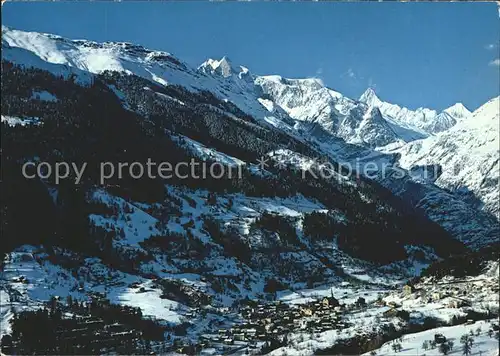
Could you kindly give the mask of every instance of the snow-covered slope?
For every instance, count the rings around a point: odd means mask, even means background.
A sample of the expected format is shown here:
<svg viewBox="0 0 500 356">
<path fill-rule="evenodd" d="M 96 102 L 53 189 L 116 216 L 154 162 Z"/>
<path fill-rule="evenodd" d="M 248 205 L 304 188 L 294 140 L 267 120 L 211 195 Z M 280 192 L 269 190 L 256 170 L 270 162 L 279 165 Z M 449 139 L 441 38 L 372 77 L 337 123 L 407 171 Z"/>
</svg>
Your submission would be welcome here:
<svg viewBox="0 0 500 356">
<path fill-rule="evenodd" d="M 500 169 L 499 164 L 499 154 L 500 135 L 498 130 L 500 122 L 500 98 L 498 97 L 489 101 L 474 112 L 470 118 L 459 122 L 456 126 L 440 134 L 426 139 L 413 142 L 397 150 L 401 155 L 400 162 L 403 168 L 438 164 L 442 167 L 442 173 L 435 182 L 439 186 L 463 196 L 466 200 L 499 217 L 499 207 L 498 202 Z"/>
<path fill-rule="evenodd" d="M 426 341 L 428 343 L 433 340 L 436 334 L 443 334 L 449 341 L 453 342 L 453 348 L 449 351 L 448 355 L 464 355 L 463 346 L 460 342 L 461 337 L 465 334 L 473 333 L 475 342 L 470 352 L 471 355 L 493 356 L 497 356 L 499 352 L 498 345 L 498 341 L 493 337 L 488 335 L 488 331 L 493 327 L 494 322 L 490 321 L 481 321 L 468 325 L 461 325 L 437 328 L 413 334 L 410 334 L 402 338 L 401 342 L 402 350 L 396 354 L 404 356 L 424 355 L 435 356 L 444 354 L 436 347 L 425 346 Z M 394 355 L 393 342 L 387 342 L 380 348 L 374 351 L 376 355 Z M 363 355 L 371 355 L 374 353 L 367 353 Z"/>
<path fill-rule="evenodd" d="M 466 321 L 474 314 L 469 311 L 485 312 L 498 309 L 498 262 L 490 261 L 483 272 L 476 276 L 467 276 L 463 278 L 455 278 L 448 276 L 441 278 L 423 278 L 421 282 L 414 285 L 413 292 L 394 290 L 387 293 L 383 292 L 376 295 L 369 293 L 363 294 L 368 304 L 366 308 L 345 313 L 346 317 L 351 322 L 347 328 L 322 332 L 309 333 L 298 330 L 289 335 L 289 344 L 273 351 L 271 355 L 351 354 L 376 355 L 439 355 L 439 345 L 422 349 L 423 342 L 434 340 L 434 335 L 439 333 L 455 343 L 449 355 L 461 355 L 463 350 L 460 341 L 461 335 L 473 333 L 474 344 L 471 355 L 486 355 L 497 356 L 498 349 L 498 319 L 492 315 L 484 320 L 471 319 L 472 323 Z M 333 344 L 348 340 L 353 335 L 359 337 L 359 347 L 350 352 L 327 347 Z M 408 313 L 412 328 L 407 328 L 404 321 L 394 315 L 400 311 Z M 401 331 L 387 333 L 386 343 L 380 336 L 380 330 L 384 330 L 386 325 L 392 325 L 393 330 Z M 426 319 L 445 326 L 430 328 L 421 326 Z M 396 353 L 392 347 L 393 343 L 401 343 L 401 351 Z M 317 289 L 316 294 L 325 295 L 331 291 Z M 300 291 L 303 298 L 309 295 L 308 291 Z"/>
<path fill-rule="evenodd" d="M 379 108 L 382 114 L 386 119 L 394 122 L 404 127 L 409 127 L 428 135 L 435 134 L 446 130 L 455 125 L 459 120 L 468 118 L 471 113 L 463 104 L 458 103 L 450 107 L 439 113 L 435 110 L 424 108 L 419 108 L 414 111 L 407 108 L 386 102 L 379 99 L 374 90 L 369 88 L 362 95 L 359 100 L 371 106 Z"/>
</svg>

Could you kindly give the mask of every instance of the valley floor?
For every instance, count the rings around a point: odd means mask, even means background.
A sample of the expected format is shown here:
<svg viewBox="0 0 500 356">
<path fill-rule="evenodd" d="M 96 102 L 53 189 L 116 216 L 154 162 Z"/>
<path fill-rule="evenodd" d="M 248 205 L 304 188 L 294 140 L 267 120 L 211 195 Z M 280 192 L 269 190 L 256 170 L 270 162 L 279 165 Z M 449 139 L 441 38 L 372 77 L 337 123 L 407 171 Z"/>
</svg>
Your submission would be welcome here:
<svg viewBox="0 0 500 356">
<path fill-rule="evenodd" d="M 395 332 L 405 332 L 407 323 L 391 311 L 406 310 L 414 321 L 422 320 L 426 317 L 432 317 L 442 322 L 450 322 L 453 317 L 467 317 L 466 309 L 452 305 L 452 294 L 463 295 L 466 289 L 470 292 L 467 298 L 475 311 L 494 310 L 498 303 L 498 296 L 495 291 L 498 274 L 498 264 L 492 264 L 483 275 L 473 278 L 466 284 L 463 280 L 438 284 L 425 279 L 418 285 L 420 289 L 410 294 L 403 293 L 400 287 L 362 285 L 345 282 L 292 292 L 286 291 L 278 293 L 276 301 L 259 300 L 259 305 L 251 312 L 245 307 L 228 308 L 222 307 L 209 308 L 203 317 L 201 308 L 191 308 L 174 301 L 160 298 L 160 292 L 149 279 L 112 270 L 95 260 L 87 261 L 92 270 L 90 274 L 108 276 L 109 282 L 89 283 L 82 284 L 63 268 L 44 260 L 44 253 L 37 248 L 25 246 L 11 254 L 4 267 L 0 289 L 1 334 L 10 333 L 10 320 L 14 312 L 40 308 L 53 296 L 64 298 L 71 296 L 78 300 L 87 300 L 93 292 L 105 292 L 112 303 L 140 308 L 145 316 L 170 324 L 178 324 L 184 321 L 192 322 L 192 326 L 183 340 L 195 343 L 202 339 L 210 346 L 203 349 L 202 354 L 255 354 L 266 344 L 265 337 L 260 339 L 258 334 L 246 333 L 253 328 L 250 324 L 258 318 L 265 319 L 269 316 L 266 328 L 271 334 L 275 330 L 286 336 L 285 344 L 269 351 L 272 355 L 312 355 L 316 350 L 327 349 L 338 343 L 363 335 L 368 339 L 370 335 L 383 333 L 384 328 L 392 327 Z M 473 331 L 475 342 L 472 355 L 496 356 L 498 352 L 498 340 L 487 332 L 495 322 L 482 320 L 472 324 L 443 327 L 405 335 L 400 340 L 402 348 L 400 355 L 438 355 L 438 349 L 421 350 L 423 341 L 432 339 L 436 333 L 441 333 L 455 344 L 451 354 L 461 354 L 459 340 L 461 335 Z M 394 355 L 391 341 L 374 350 L 377 355 Z M 321 302 L 330 297 L 337 299 L 343 307 L 323 306 Z M 288 317 L 296 317 L 291 325 Z M 279 308 L 287 310 L 275 313 Z M 359 305 L 360 297 L 365 304 Z"/>
</svg>

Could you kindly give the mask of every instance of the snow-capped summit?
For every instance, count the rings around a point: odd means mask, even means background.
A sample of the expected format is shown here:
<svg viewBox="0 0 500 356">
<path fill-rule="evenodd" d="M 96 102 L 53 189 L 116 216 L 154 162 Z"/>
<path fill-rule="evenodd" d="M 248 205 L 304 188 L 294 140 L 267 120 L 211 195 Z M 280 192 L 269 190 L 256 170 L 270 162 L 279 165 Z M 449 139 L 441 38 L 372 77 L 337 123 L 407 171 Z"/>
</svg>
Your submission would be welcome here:
<svg viewBox="0 0 500 356">
<path fill-rule="evenodd" d="M 221 99 L 230 101 L 236 105 L 243 111 L 259 119 L 273 120 L 273 115 L 257 100 L 261 93 L 255 88 L 253 75 L 247 68 L 233 65 L 227 56 L 217 60 L 208 60 L 197 69 L 192 67 L 166 52 L 150 50 L 138 45 L 127 43 L 110 42 L 100 43 L 84 40 L 73 40 L 54 35 L 10 29 L 4 26 L 2 30 L 2 58 L 16 63 L 47 70 L 57 75 L 63 75 L 76 74 L 79 81 L 90 83 L 90 76 L 107 70 L 133 74 L 155 82 L 161 85 L 177 85 L 182 86 L 191 91 L 207 90 L 212 92 Z M 209 75 L 201 76 L 202 72 Z"/>
<path fill-rule="evenodd" d="M 454 126 L 458 120 L 468 117 L 471 113 L 460 102 L 452 106 L 440 113 L 435 110 L 423 107 L 413 110 L 394 104 L 386 102 L 380 99 L 372 88 L 368 88 L 361 96 L 358 100 L 368 105 L 379 108 L 384 118 L 401 126 L 421 132 L 428 136 L 445 131 Z"/>
<path fill-rule="evenodd" d="M 374 106 L 370 106 L 365 112 L 362 117 L 363 120 L 361 121 L 357 130 L 357 135 L 362 138 L 364 142 L 368 143 L 371 147 L 381 147 L 393 143 L 402 144 L 404 143 L 400 136 L 396 133 L 392 125 L 384 119 L 379 109 Z"/>
<path fill-rule="evenodd" d="M 363 102 L 370 106 L 374 106 L 378 107 L 382 102 L 378 97 L 376 93 L 373 88 L 369 88 L 360 96 L 359 101 Z"/>
<path fill-rule="evenodd" d="M 95 347 L 96 352 L 116 353 L 108 341 L 126 335 L 131 354 L 143 351 L 168 352 L 172 343 L 148 339 L 174 331 L 183 350 L 212 353 L 223 347 L 216 339 L 203 351 L 203 336 L 212 334 L 215 327 L 232 325 L 249 334 L 246 347 L 258 347 L 263 354 L 324 353 L 338 341 L 358 342 L 361 337 L 387 334 L 386 325 L 395 322 L 402 333 L 411 329 L 407 318 L 386 314 L 385 302 L 399 302 L 410 313 L 432 318 L 443 315 L 443 323 L 477 308 L 482 313 L 495 291 L 499 264 L 489 266 L 488 275 L 459 285 L 468 290 L 467 310 L 441 297 L 456 287 L 428 278 L 433 303 L 415 293 L 393 289 L 408 277 L 419 274 L 431 262 L 465 250 L 453 237 L 476 249 L 486 245 L 498 237 L 497 221 L 477 209 L 479 198 L 489 212 L 498 212 L 498 150 L 499 98 L 492 100 L 463 121 L 454 118 L 469 113 L 460 103 L 439 114 L 423 107 L 414 111 L 381 101 L 371 88 L 357 102 L 327 87 L 317 78 L 294 79 L 252 75 L 247 68 L 233 65 L 228 58 L 206 60 L 197 70 L 165 52 L 150 50 L 132 43 L 76 41 L 56 36 L 3 29 L 2 52 L 8 84 L 5 94 L 9 116 L 2 116 L 8 142 L 51 142 L 51 131 L 37 126 L 58 127 L 58 141 L 40 150 L 19 150 L 19 145 L 7 144 L 5 154 L 14 162 L 24 162 L 35 156 L 41 161 L 50 160 L 55 149 L 60 160 L 84 161 L 93 155 L 95 146 L 108 158 L 141 160 L 160 156 L 173 146 L 176 161 L 187 159 L 218 163 L 245 173 L 243 185 L 238 178 L 204 180 L 201 186 L 190 179 L 185 184 L 158 180 L 136 185 L 128 178 L 120 189 L 86 184 L 80 196 L 49 181 L 26 182 L 12 172 L 2 187 L 13 188 L 2 211 L 8 226 L 8 247 L 26 241 L 33 244 L 0 256 L 4 278 L 0 284 L 0 337 L 3 347 L 22 355 L 24 325 L 22 312 L 47 306 L 74 323 L 71 337 L 88 328 L 105 336 Z M 281 348 L 274 351 L 266 345 L 251 323 L 263 313 L 243 306 L 248 299 L 262 304 L 266 314 L 275 313 L 277 302 L 289 305 L 272 323 L 300 322 L 292 341 L 305 337 L 308 346 L 287 344 L 289 330 L 278 328 Z M 327 295 L 330 309 L 365 299 L 371 313 L 349 308 L 332 322 L 330 313 L 315 313 L 322 329 L 310 325 L 310 315 L 295 317 Z M 82 87 L 46 72 L 90 77 L 95 85 Z M 429 166 L 443 166 L 431 178 L 419 183 L 410 173 Z M 88 207 L 86 223 L 69 230 L 59 220 L 81 218 L 81 206 Z M 63 238 L 52 239 L 44 236 L 63 236 L 81 231 L 87 232 L 70 244 Z M 125 136 L 110 140 L 106 128 L 121 127 Z M 50 326 L 54 324 L 51 312 L 31 315 Z M 447 130 L 428 137 L 410 125 L 417 122 L 433 132 Z M 253 163 L 258 156 L 274 168 L 265 171 Z M 67 349 L 68 333 L 60 333 L 58 350 Z M 76 352 L 89 342 L 86 337 L 73 339 Z M 462 261 L 458 260 L 428 272 L 436 275 Z M 39 231 L 21 229 L 28 216 Z M 407 173 L 395 165 L 398 158 L 408 163 Z M 76 152 L 74 137 L 82 137 L 78 147 L 91 147 Z M 356 175 L 378 173 L 374 181 Z M 95 308 L 82 308 L 79 301 L 90 301 Z M 149 317 L 147 323 L 136 322 L 138 314 Z M 280 301 L 267 301 L 280 289 Z M 227 350 L 237 352 L 241 345 L 237 342 Z M 435 180 L 450 190 L 442 190 L 432 184 Z M 105 70 L 118 71 L 112 75 L 98 75 Z M 448 234 L 420 215 L 440 224 Z M 119 312 L 122 323 L 114 328 Z M 105 292 L 106 303 L 96 292 Z M 3 338 L 6 328 L 12 337 Z M 140 309 L 114 308 L 119 305 Z M 30 126 L 29 130 L 11 126 Z"/>
<path fill-rule="evenodd" d="M 235 71 L 232 64 L 230 59 L 225 56 L 219 60 L 215 60 L 210 58 L 199 66 L 198 69 L 206 74 L 210 73 L 212 74 L 216 73 L 221 75 L 224 77 L 228 77 L 232 75 Z"/>
<path fill-rule="evenodd" d="M 472 113 L 461 103 L 457 103 L 442 111 L 449 114 L 453 117 L 459 119 L 461 119 L 469 117 Z"/>
<path fill-rule="evenodd" d="M 251 77 L 250 71 L 246 67 L 242 66 L 235 66 L 230 59 L 226 55 L 219 60 L 215 60 L 210 58 L 201 64 L 197 69 L 202 72 L 206 74 L 219 75 L 225 78 L 228 78 L 234 75 L 241 79 L 244 79 L 248 81 Z"/>
<path fill-rule="evenodd" d="M 186 64 L 167 52 L 146 49 L 142 46 L 124 42 L 107 42 L 101 43 L 85 40 L 72 40 L 55 35 L 17 30 L 2 26 L 2 48 L 8 50 L 2 57 L 16 62 L 49 70 L 48 67 L 52 67 L 51 71 L 55 71 L 53 64 L 62 65 L 66 68 L 70 68 L 75 72 L 80 71 L 79 76 L 90 73 L 98 74 L 106 70 L 132 73 L 165 85 L 171 82 L 188 86 L 194 86 L 194 79 L 186 72 L 190 72 Z"/>
</svg>

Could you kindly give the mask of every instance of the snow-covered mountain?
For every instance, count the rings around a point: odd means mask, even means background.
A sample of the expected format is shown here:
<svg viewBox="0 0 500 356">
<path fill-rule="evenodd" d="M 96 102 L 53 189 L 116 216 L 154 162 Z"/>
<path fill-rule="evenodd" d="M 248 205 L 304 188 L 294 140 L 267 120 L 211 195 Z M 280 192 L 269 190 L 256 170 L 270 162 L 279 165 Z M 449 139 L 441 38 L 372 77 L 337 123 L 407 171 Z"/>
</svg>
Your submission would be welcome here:
<svg viewBox="0 0 500 356">
<path fill-rule="evenodd" d="M 378 109 L 362 104 L 326 87 L 318 79 L 288 79 L 277 76 L 257 76 L 254 83 L 262 89 L 264 95 L 272 100 L 293 118 L 298 121 L 318 124 L 330 134 L 341 138 L 349 143 L 374 147 L 384 146 L 391 143 L 404 141 L 387 121 L 383 119 Z"/>
<path fill-rule="evenodd" d="M 401 156 L 400 163 L 405 169 L 417 166 L 439 165 L 443 171 L 435 181 L 438 186 L 445 188 L 462 196 L 463 199 L 492 214 L 499 217 L 499 204 L 498 200 L 500 168 L 499 164 L 500 152 L 500 135 L 498 130 L 500 122 L 500 97 L 491 100 L 473 112 L 471 116 L 459 122 L 453 127 L 446 131 L 426 139 L 412 142 L 396 150 Z"/>
<path fill-rule="evenodd" d="M 22 350 L 18 330 L 33 326 L 18 321 L 13 314 L 50 306 L 50 313 L 35 314 L 37 320 L 73 323 L 71 327 L 58 330 L 58 339 L 70 338 L 83 354 L 87 339 L 68 335 L 66 329 L 88 332 L 90 322 L 107 344 L 124 353 L 200 353 L 214 354 L 266 352 L 312 354 L 317 350 L 352 344 L 351 354 L 358 354 L 382 346 L 382 341 L 430 322 L 451 323 L 451 317 L 462 318 L 470 311 L 448 306 L 449 300 L 428 304 L 429 295 L 418 295 L 418 302 L 410 303 L 408 295 L 393 289 L 435 262 L 492 244 L 498 235 L 497 220 L 493 221 L 462 196 L 434 185 L 435 176 L 422 183 L 411 175 L 427 164 L 443 165 L 471 149 L 480 170 L 493 162 L 494 129 L 496 99 L 470 117 L 460 104 L 448 109 L 432 128 L 458 121 L 454 127 L 435 136 L 410 122 L 387 116 L 383 107 L 345 97 L 314 79 L 288 79 L 277 76 L 259 76 L 227 59 L 208 60 L 196 69 L 165 52 L 151 50 L 129 43 L 99 43 L 2 28 L 2 182 L 2 231 L 0 295 L 0 335 L 13 332 L 14 346 Z M 244 178 L 161 180 L 115 179 L 100 185 L 91 174 L 81 185 L 57 184 L 52 180 L 21 179 L 19 164 L 33 158 L 50 162 L 90 162 L 98 165 L 99 160 L 143 162 L 147 159 L 187 162 L 196 159 L 241 168 Z M 402 178 L 392 175 L 377 181 L 333 171 L 332 167 L 358 160 L 388 164 L 395 171 L 398 158 L 407 168 Z M 471 296 L 471 311 L 480 314 L 485 302 L 499 303 L 491 282 L 480 296 Z M 310 168 L 326 169 L 333 179 L 306 179 L 300 175 Z M 468 148 L 448 154 L 447 148 L 457 138 Z M 487 172 L 490 181 L 480 183 L 478 194 L 485 192 L 496 175 Z M 409 311 L 388 304 L 392 301 L 402 302 Z M 466 171 L 459 183 L 466 184 L 468 176 L 479 178 Z M 259 158 L 268 163 L 267 170 L 255 164 Z M 473 267 L 482 269 L 482 256 Z M 98 342 L 92 351 L 103 353 Z M 147 335 L 157 327 L 160 335 Z M 436 158 L 424 162 L 423 154 Z M 136 319 L 149 318 L 145 326 Z M 121 343 L 122 336 L 135 341 Z M 418 153 L 428 145 L 434 148 Z"/>
<path fill-rule="evenodd" d="M 439 113 L 435 110 L 424 108 L 419 108 L 414 111 L 407 108 L 403 107 L 383 101 L 379 98 L 373 89 L 369 87 L 361 96 L 359 100 L 370 106 L 379 108 L 383 116 L 388 120 L 404 127 L 412 128 L 428 136 L 444 131 L 452 127 L 460 120 L 470 117 L 470 112 L 463 104 L 459 103 L 455 104 Z"/>
</svg>

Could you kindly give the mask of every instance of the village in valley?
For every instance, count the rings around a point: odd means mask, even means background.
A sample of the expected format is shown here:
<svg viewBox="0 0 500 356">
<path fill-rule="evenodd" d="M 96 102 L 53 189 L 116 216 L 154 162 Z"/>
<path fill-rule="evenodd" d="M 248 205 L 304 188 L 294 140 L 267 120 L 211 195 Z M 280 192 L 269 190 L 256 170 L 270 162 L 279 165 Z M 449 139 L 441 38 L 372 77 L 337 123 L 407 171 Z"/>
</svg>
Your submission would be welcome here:
<svg viewBox="0 0 500 356">
<path fill-rule="evenodd" d="M 494 273 L 480 278 L 446 279 L 436 282 L 431 277 L 414 284 L 409 283 L 391 290 L 368 290 L 362 289 L 355 295 L 364 295 L 355 297 L 349 294 L 346 299 L 334 297 L 332 288 L 329 296 L 327 287 L 319 293 L 312 292 L 307 298 L 296 301 L 285 298 L 269 302 L 245 301 L 237 308 L 224 308 L 216 313 L 227 316 L 232 315 L 231 321 L 218 322 L 219 328 L 202 334 L 196 347 L 204 354 L 223 352 L 229 354 L 261 354 L 265 351 L 278 355 L 299 352 L 307 353 L 307 349 L 312 345 L 325 343 L 328 338 L 336 337 L 347 339 L 364 335 L 368 341 L 376 334 L 382 334 L 388 330 L 393 333 L 394 340 L 404 340 L 404 335 L 410 331 L 428 333 L 437 327 L 452 328 L 463 327 L 475 330 L 486 325 L 486 329 L 482 331 L 484 335 L 489 334 L 492 341 L 498 332 L 498 290 L 497 280 Z M 448 340 L 437 331 L 431 335 L 438 345 Z M 187 345 L 176 350 L 180 353 L 185 353 Z"/>
<path fill-rule="evenodd" d="M 240 323 L 226 328 L 220 328 L 217 334 L 206 334 L 201 337 L 207 343 L 202 346 L 219 346 L 227 352 L 235 352 L 243 349 L 250 353 L 260 354 L 263 350 L 274 349 L 273 354 L 294 354 L 296 349 L 305 353 L 311 346 L 325 344 L 329 338 L 350 338 L 364 335 L 367 340 L 390 330 L 396 343 L 404 342 L 406 333 L 426 334 L 438 344 L 450 341 L 439 332 L 442 328 L 445 335 L 460 330 L 473 331 L 479 337 L 479 328 L 489 347 L 498 337 L 498 264 L 493 263 L 485 274 L 475 277 L 456 278 L 450 277 L 438 280 L 434 278 L 423 278 L 417 283 L 409 283 L 391 290 L 362 290 L 358 297 L 334 298 L 332 290 L 324 289 L 318 294 L 313 293 L 311 300 L 305 303 L 285 303 L 280 300 L 263 304 L 251 301 L 239 309 Z M 479 345 L 475 351 L 484 353 Z M 396 351 L 391 348 L 391 354 Z"/>
<path fill-rule="evenodd" d="M 447 277 L 437 279 L 433 276 L 420 278 L 412 283 L 388 286 L 343 282 L 336 286 L 320 285 L 314 288 L 295 291 L 283 291 L 270 295 L 271 299 L 242 298 L 230 306 L 213 306 L 202 290 L 194 286 L 183 285 L 176 291 L 177 284 L 162 279 L 137 281 L 126 284 L 114 280 L 100 293 L 88 287 L 75 289 L 76 295 L 86 295 L 84 299 L 51 295 L 48 302 L 33 309 L 33 317 L 50 319 L 55 323 L 56 336 L 62 351 L 65 343 L 93 339 L 86 347 L 82 342 L 82 352 L 116 348 L 117 342 L 124 348 L 134 343 L 143 344 L 143 352 L 155 354 L 169 353 L 190 354 L 306 354 L 314 350 L 330 350 L 331 345 L 339 344 L 347 350 L 354 350 L 358 352 L 375 351 L 387 341 L 404 339 L 406 334 L 416 335 L 440 329 L 453 328 L 483 328 L 481 336 L 488 342 L 493 342 L 498 332 L 498 263 L 492 262 L 483 274 L 473 277 Z M 48 293 L 32 284 L 40 277 L 41 270 L 35 270 L 36 263 L 31 253 L 15 253 L 4 270 L 10 277 L 8 293 L 2 293 L 2 312 L 5 316 L 13 310 L 30 310 L 27 292 Z M 117 292 L 127 296 L 127 302 L 121 306 L 110 301 Z M 436 331 L 431 336 L 440 340 L 440 332 Z"/>
<path fill-rule="evenodd" d="M 249 300 L 239 311 L 243 321 L 231 328 L 220 328 L 217 335 L 203 335 L 202 339 L 208 340 L 214 343 L 221 343 L 234 346 L 235 342 L 247 342 L 251 349 L 257 348 L 257 342 L 277 342 L 285 345 L 287 336 L 291 333 L 300 331 L 312 333 L 320 333 L 325 331 L 344 327 L 341 317 L 343 308 L 337 299 L 333 297 L 324 297 L 320 300 L 301 305 L 290 305 L 279 301 L 263 304 Z"/>
</svg>

